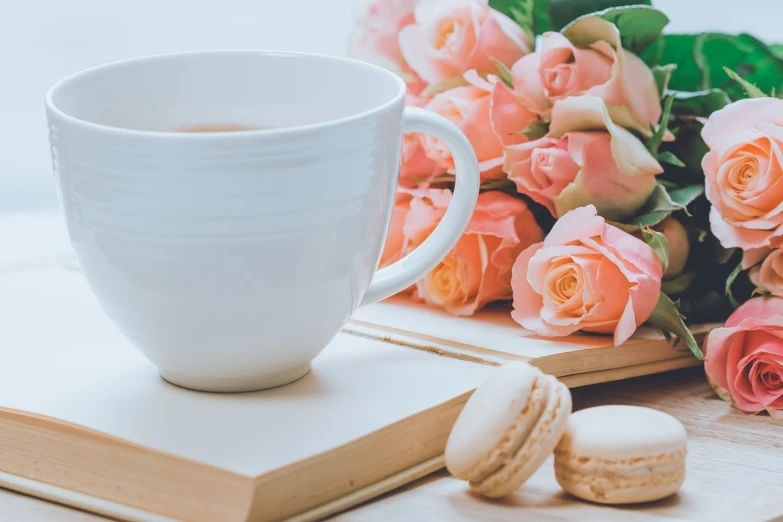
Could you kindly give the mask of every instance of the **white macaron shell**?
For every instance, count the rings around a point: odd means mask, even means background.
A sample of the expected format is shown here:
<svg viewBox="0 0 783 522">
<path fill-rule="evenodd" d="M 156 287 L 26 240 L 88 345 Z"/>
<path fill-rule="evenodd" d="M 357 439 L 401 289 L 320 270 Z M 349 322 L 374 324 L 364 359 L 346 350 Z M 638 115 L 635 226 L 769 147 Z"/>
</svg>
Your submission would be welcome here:
<svg viewBox="0 0 783 522">
<path fill-rule="evenodd" d="M 507 364 L 492 372 L 488 380 L 475 391 L 463 409 L 452 430 L 445 449 L 445 459 L 448 470 L 461 479 L 476 463 L 485 458 L 498 444 L 506 431 L 523 409 L 529 400 L 534 381 L 541 373 L 525 362 Z"/>
<path fill-rule="evenodd" d="M 669 453 L 680 450 L 686 446 L 686 432 L 682 424 L 675 418 L 657 410 L 633 406 L 613 405 L 590 408 L 573 413 L 570 418 L 560 448 L 576 455 L 612 460 L 632 459 Z"/>
</svg>

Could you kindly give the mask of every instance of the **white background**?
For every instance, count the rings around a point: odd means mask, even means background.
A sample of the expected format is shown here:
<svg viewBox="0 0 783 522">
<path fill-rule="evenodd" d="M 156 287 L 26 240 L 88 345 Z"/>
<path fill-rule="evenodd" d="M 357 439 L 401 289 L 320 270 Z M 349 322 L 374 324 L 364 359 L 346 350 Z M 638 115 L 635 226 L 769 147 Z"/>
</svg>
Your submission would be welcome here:
<svg viewBox="0 0 783 522">
<path fill-rule="evenodd" d="M 52 180 L 42 99 L 49 86 L 65 75 L 103 63 L 138 56 L 171 52 L 217 48 L 260 48 L 344 54 L 351 34 L 355 6 L 364 0 L 0 0 L 0 211 L 55 207 L 56 201 Z M 668 14 L 672 21 L 668 30 L 672 32 L 691 32 L 705 30 L 720 30 L 728 32 L 750 32 L 767 41 L 783 42 L 783 0 L 654 0 L 655 5 Z"/>
</svg>

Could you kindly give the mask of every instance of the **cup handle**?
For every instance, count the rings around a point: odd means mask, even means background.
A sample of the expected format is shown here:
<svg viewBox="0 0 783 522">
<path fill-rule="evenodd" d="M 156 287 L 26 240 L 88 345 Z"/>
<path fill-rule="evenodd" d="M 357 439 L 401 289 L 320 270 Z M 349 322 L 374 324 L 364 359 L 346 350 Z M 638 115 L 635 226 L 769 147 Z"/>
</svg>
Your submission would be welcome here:
<svg viewBox="0 0 783 522">
<path fill-rule="evenodd" d="M 404 109 L 403 120 L 403 133 L 420 132 L 431 134 L 445 144 L 450 150 L 455 163 L 456 177 L 454 195 L 442 220 L 428 238 L 417 248 L 400 260 L 376 272 L 360 305 L 364 306 L 389 297 L 405 289 L 423 277 L 438 265 L 448 254 L 456 244 L 471 219 L 479 195 L 480 177 L 479 165 L 472 146 L 465 136 L 452 122 L 437 114 L 423 109 L 409 107 Z"/>
</svg>

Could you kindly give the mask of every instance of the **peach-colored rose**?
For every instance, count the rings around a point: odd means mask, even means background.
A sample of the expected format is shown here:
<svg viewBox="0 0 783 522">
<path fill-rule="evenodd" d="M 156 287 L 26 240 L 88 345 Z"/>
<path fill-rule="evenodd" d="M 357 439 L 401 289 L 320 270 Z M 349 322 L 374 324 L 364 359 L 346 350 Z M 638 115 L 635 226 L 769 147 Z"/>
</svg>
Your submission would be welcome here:
<svg viewBox="0 0 783 522">
<path fill-rule="evenodd" d="M 531 50 L 523 30 L 506 16 L 488 7 L 488 0 L 422 0 L 415 8 L 415 23 L 402 29 L 399 35 L 399 44 L 406 63 L 425 81 L 432 84 L 456 77 L 471 69 L 487 72 L 497 71 L 493 58 L 509 66 Z"/>
<path fill-rule="evenodd" d="M 776 297 L 759 297 L 748 300 L 733 313 L 726 322 L 725 327 L 712 330 L 705 341 L 704 349 L 706 358 L 705 371 L 714 384 L 727 391 L 735 405 L 747 413 L 757 413 L 765 409 L 774 417 L 783 419 L 783 299 Z"/>
<path fill-rule="evenodd" d="M 663 274 L 664 279 L 672 278 L 682 273 L 684 269 L 690 253 L 690 243 L 688 237 L 687 231 L 683 225 L 675 218 L 670 216 L 654 227 L 653 229 L 663 234 L 667 241 L 669 250 L 669 257 L 667 270 Z"/>
<path fill-rule="evenodd" d="M 483 80 L 472 70 L 464 75 L 469 85 L 454 88 L 438 94 L 425 107 L 443 116 L 455 123 L 466 136 L 472 145 L 478 159 L 483 180 L 503 177 L 503 149 L 505 145 L 518 144 L 528 140 L 522 135 L 515 133 L 524 129 L 536 116 L 518 102 L 509 88 L 495 77 L 490 75 L 489 80 Z M 428 135 L 423 135 L 422 142 L 426 155 L 446 170 L 454 171 L 454 162 L 450 150 L 437 139 Z"/>
<path fill-rule="evenodd" d="M 580 169 L 573 157 L 573 152 L 569 150 L 567 139 L 542 138 L 537 140 L 512 146 L 507 148 L 503 168 L 508 174 L 508 178 L 515 183 L 519 192 L 528 196 L 534 201 L 546 207 L 552 216 L 557 217 L 561 215 L 557 208 L 556 203 L 561 192 L 575 180 Z M 569 210 L 563 210 L 563 214 Z"/>
<path fill-rule="evenodd" d="M 403 143 L 401 159 L 401 168 L 399 178 L 399 184 L 404 187 L 413 188 L 434 178 L 444 173 L 446 169 L 427 156 L 421 142 L 423 135 L 412 133 L 403 135 Z M 422 107 L 426 104 L 427 100 L 409 93 L 406 97 L 406 106 Z"/>
<path fill-rule="evenodd" d="M 702 130 L 702 137 L 711 150 L 702 159 L 702 167 L 705 174 L 705 193 L 712 205 L 710 216 L 711 229 L 725 248 L 737 247 L 746 250 L 775 245 L 783 239 L 783 169 L 782 165 L 783 135 L 783 100 L 771 98 L 755 98 L 738 101 L 712 114 Z"/>
<path fill-rule="evenodd" d="M 429 85 L 422 79 L 406 64 L 402 64 L 399 69 L 398 73 L 405 81 L 408 93 L 415 96 L 419 96 Z"/>
<path fill-rule="evenodd" d="M 576 208 L 591 204 L 596 207 L 600 215 L 612 220 L 622 220 L 634 214 L 645 202 L 656 186 L 656 175 L 662 171 L 661 166 L 638 139 L 624 129 L 613 123 L 603 102 L 595 96 L 571 97 L 557 102 L 553 110 L 549 136 L 530 142 L 507 146 L 505 150 L 504 170 L 520 191 L 546 207 L 554 217 L 559 217 Z"/>
<path fill-rule="evenodd" d="M 604 100 L 612 117 L 617 123 L 646 135 L 650 133 L 650 123 L 657 125 L 661 116 L 660 98 L 652 72 L 636 55 L 622 48 L 619 32 L 614 25 L 600 18 L 593 17 L 578 21 L 567 32 L 568 38 L 560 33 L 548 32 L 542 36 L 539 50 L 520 59 L 512 68 L 513 81 L 517 97 L 533 111 L 548 117 L 555 102 L 570 96 L 593 95 Z"/>
<path fill-rule="evenodd" d="M 489 302 L 511 298 L 511 268 L 518 254 L 525 248 L 543 238 L 543 233 L 527 205 L 521 200 L 501 192 L 491 191 L 480 194 L 474 214 L 464 234 L 450 254 L 431 272 L 416 284 L 416 294 L 427 303 L 442 308 L 456 315 L 470 315 Z M 404 228 L 408 252 L 420 244 L 440 221 L 451 199 L 451 191 L 442 189 L 430 189 L 424 197 L 416 197 L 411 201 Z"/>
<path fill-rule="evenodd" d="M 546 207 L 553 216 L 557 217 L 561 214 L 556 207 L 556 202 L 564 189 L 574 182 L 580 170 L 580 166 L 574 161 L 574 151 L 569 151 L 569 143 L 567 139 L 554 139 L 545 137 L 534 141 L 508 147 L 505 151 L 504 171 L 508 173 L 508 178 L 516 183 L 518 192 L 527 195 L 536 202 Z"/>
<path fill-rule="evenodd" d="M 362 53 L 384 57 L 396 63 L 401 63 L 403 59 L 398 40 L 399 33 L 405 27 L 414 23 L 414 9 L 418 0 L 373 0 L 364 5 L 357 17 L 357 36 L 355 44 Z"/>
<path fill-rule="evenodd" d="M 748 274 L 751 281 L 756 285 L 767 291 L 774 296 L 783 297 L 783 249 L 778 248 L 776 249 L 769 249 L 769 252 L 760 264 L 757 264 L 751 268 Z"/>
<path fill-rule="evenodd" d="M 357 15 L 356 34 L 348 53 L 355 57 L 384 67 L 397 73 L 405 80 L 409 93 L 417 95 L 427 87 L 427 83 L 422 80 L 407 64 L 403 58 L 399 45 L 398 37 L 401 30 L 414 22 L 414 10 L 417 0 L 373 0 L 364 5 Z"/>
<path fill-rule="evenodd" d="M 512 282 L 514 309 L 511 316 L 526 329 L 544 336 L 565 336 L 580 330 L 599 333 L 614 333 L 614 345 L 620 345 L 632 335 L 636 329 L 650 317 L 659 299 L 662 273 L 661 264 L 652 249 L 643 241 L 605 222 L 597 213 L 595 207 L 589 206 L 573 210 L 558 220 L 544 241 L 527 248 L 518 258 L 513 267 Z"/>
<path fill-rule="evenodd" d="M 387 234 L 383 250 L 379 264 L 379 269 L 396 262 L 404 256 L 407 244 L 403 229 L 407 215 L 410 210 L 410 203 L 413 197 L 410 192 L 399 191 L 397 193 Z"/>
</svg>

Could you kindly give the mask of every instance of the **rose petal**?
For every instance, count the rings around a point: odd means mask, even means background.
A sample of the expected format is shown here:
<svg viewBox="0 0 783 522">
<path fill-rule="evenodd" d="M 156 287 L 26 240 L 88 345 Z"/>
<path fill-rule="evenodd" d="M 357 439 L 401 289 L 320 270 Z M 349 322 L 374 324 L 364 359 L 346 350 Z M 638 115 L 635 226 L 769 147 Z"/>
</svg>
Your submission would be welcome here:
<svg viewBox="0 0 783 522">
<path fill-rule="evenodd" d="M 744 303 L 732 313 L 726 322 L 726 327 L 734 327 L 742 324 L 745 329 L 749 329 L 755 326 L 771 327 L 777 325 L 783 327 L 783 318 L 778 322 L 774 321 L 764 322 L 779 316 L 783 316 L 783 298 L 771 297 L 758 297 L 749 300 Z M 748 319 L 755 319 L 760 321 L 743 322 Z"/>
<path fill-rule="evenodd" d="M 480 194 L 472 217 L 466 229 L 467 233 L 488 234 L 503 239 L 519 242 L 517 235 L 516 222 L 518 216 L 529 211 L 526 202 L 499 191 L 488 191 Z"/>
<path fill-rule="evenodd" d="M 492 8 L 485 23 L 481 28 L 477 47 L 467 67 L 485 71 L 492 71 L 496 69 L 495 60 L 507 65 L 513 64 L 524 55 L 532 51 L 525 35 L 520 26 L 503 14 Z"/>
<path fill-rule="evenodd" d="M 745 250 L 743 253 L 742 262 L 742 269 L 746 270 L 762 262 L 763 260 L 773 249 L 769 247 L 763 247 L 761 248 L 757 248 Z"/>
<path fill-rule="evenodd" d="M 504 171 L 508 173 L 508 178 L 514 182 L 519 192 L 525 194 L 538 203 L 546 207 L 553 216 L 557 216 L 554 201 L 568 185 L 574 181 L 579 171 L 579 167 L 569 154 L 567 141 L 548 138 L 542 138 L 531 142 L 514 145 L 505 148 Z"/>
<path fill-rule="evenodd" d="M 522 105 L 516 98 L 511 90 L 502 81 L 496 81 L 492 91 L 490 112 L 492 128 L 503 145 L 507 146 L 526 142 L 527 138 L 519 133 L 532 122 L 537 120 L 537 116 Z"/>
<path fill-rule="evenodd" d="M 535 52 L 522 57 L 511 67 L 512 75 L 512 82 L 514 86 L 514 94 L 524 105 L 534 112 L 549 118 L 552 104 L 546 96 L 539 75 L 539 69 L 541 62 L 541 53 Z"/>
<path fill-rule="evenodd" d="M 754 249 L 768 246 L 774 241 L 783 236 L 783 228 L 779 227 L 773 231 L 756 230 L 734 226 L 726 222 L 722 217 L 716 207 L 713 206 L 710 210 L 709 220 L 711 230 L 723 247 L 728 248 Z"/>
<path fill-rule="evenodd" d="M 600 98 L 593 96 L 578 96 L 557 101 L 552 111 L 552 120 L 549 133 L 550 137 L 558 138 L 567 133 L 578 131 L 590 131 L 604 129 L 612 135 L 612 154 L 620 171 L 628 176 L 642 176 L 655 175 L 663 172 L 661 165 L 635 136 L 612 121 L 606 106 Z"/>
<path fill-rule="evenodd" d="M 728 353 L 730 349 L 734 344 L 735 338 L 739 331 L 738 328 L 728 327 L 714 329 L 710 332 L 705 340 L 703 347 L 705 354 L 705 370 L 709 377 L 719 386 L 725 389 L 729 389 L 728 376 Z"/>
<path fill-rule="evenodd" d="M 702 137 L 707 145 L 712 149 L 720 146 L 724 142 L 730 139 L 734 133 L 755 129 L 759 122 L 770 122 L 779 125 L 783 125 L 783 101 L 770 98 L 751 98 L 737 101 L 717 111 L 713 112 L 702 130 Z"/>
<path fill-rule="evenodd" d="M 423 79 L 429 83 L 437 83 L 452 76 L 453 68 L 447 64 L 431 59 L 424 53 L 420 50 L 427 48 L 427 41 L 425 33 L 422 27 L 414 24 L 404 28 L 399 32 L 398 40 L 401 52 L 407 64 Z"/>
<path fill-rule="evenodd" d="M 660 119 L 661 113 L 660 99 L 652 72 L 639 58 L 623 49 L 619 31 L 616 25 L 598 16 L 590 16 L 578 20 L 569 27 L 564 35 L 577 46 L 581 46 L 604 42 L 616 52 L 611 78 L 605 83 L 591 88 L 586 94 L 596 95 L 604 99 L 614 121 L 645 136 L 651 135 L 650 124 L 656 125 Z"/>
<path fill-rule="evenodd" d="M 608 219 L 620 221 L 634 214 L 646 201 L 656 186 L 654 172 L 646 176 L 629 174 L 622 171 L 613 156 L 612 138 L 610 134 L 602 132 L 572 132 L 567 135 L 569 152 L 581 169 L 574 181 L 560 192 L 554 201 L 558 216 L 570 210 L 588 204 L 595 205 L 600 215 Z"/>
<path fill-rule="evenodd" d="M 555 224 L 547 236 L 544 243 L 545 247 L 563 245 L 586 238 L 600 235 L 603 230 L 606 221 L 601 217 L 597 215 L 597 211 L 595 207 L 591 205 L 587 205 L 570 211 L 561 217 Z"/>
<path fill-rule="evenodd" d="M 594 305 L 582 319 L 583 330 L 599 333 L 613 333 L 618 325 L 618 320 L 623 314 L 629 300 L 629 291 L 632 285 L 613 262 L 605 257 L 600 256 L 600 262 L 598 266 L 598 270 L 593 279 L 594 283 Z"/>
<path fill-rule="evenodd" d="M 636 314 L 633 300 L 629 298 L 625 309 L 620 319 L 614 332 L 614 345 L 619 346 L 632 336 L 638 325 L 636 321 Z"/>
</svg>

